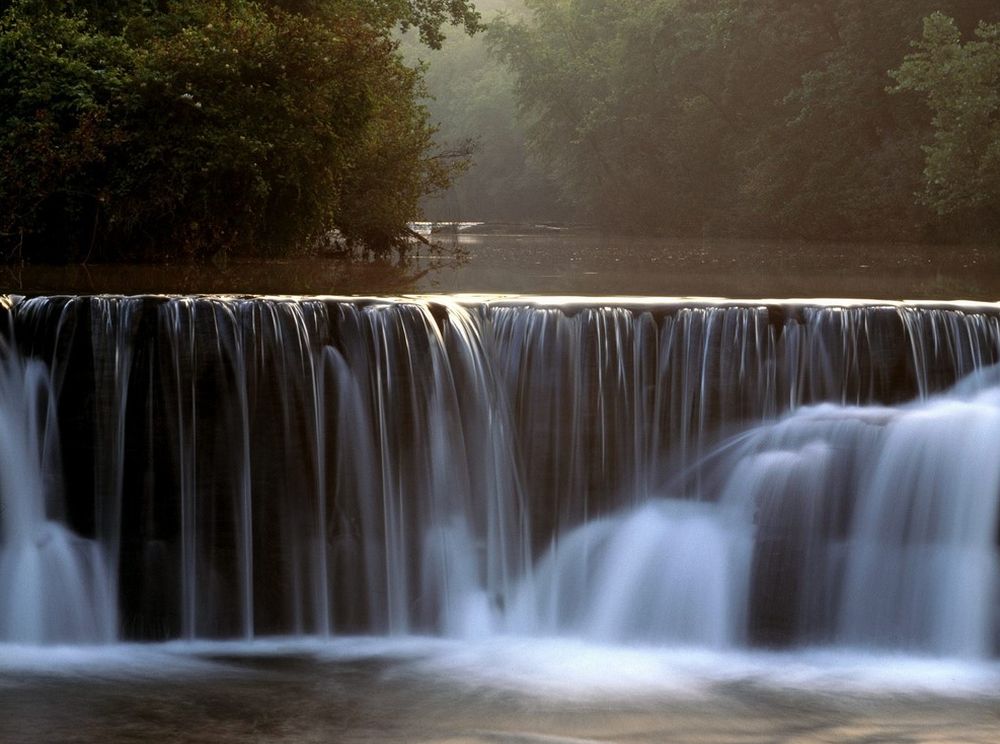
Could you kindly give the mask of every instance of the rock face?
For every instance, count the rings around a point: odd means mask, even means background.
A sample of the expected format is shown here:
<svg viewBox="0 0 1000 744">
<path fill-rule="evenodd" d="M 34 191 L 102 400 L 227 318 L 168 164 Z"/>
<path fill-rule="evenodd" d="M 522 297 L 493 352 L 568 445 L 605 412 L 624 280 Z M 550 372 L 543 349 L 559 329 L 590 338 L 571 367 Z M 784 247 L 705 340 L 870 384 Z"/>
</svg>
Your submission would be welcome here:
<svg viewBox="0 0 1000 744">
<path fill-rule="evenodd" d="M 427 632 L 471 636 L 503 632 L 587 636 L 603 641 L 709 645 L 848 643 L 972 656 L 994 654 L 1000 387 L 991 366 L 1000 360 L 1000 307 L 812 306 L 648 302 L 562 305 L 528 301 L 395 300 L 55 297 L 7 300 L 3 351 L 0 552 L 0 639 L 33 641 L 227 637 L 288 634 Z M 64 595 L 87 621 L 22 637 L 25 615 L 66 614 L 30 597 Z M 79 598 L 60 591 L 64 583 L 80 587 Z"/>
</svg>

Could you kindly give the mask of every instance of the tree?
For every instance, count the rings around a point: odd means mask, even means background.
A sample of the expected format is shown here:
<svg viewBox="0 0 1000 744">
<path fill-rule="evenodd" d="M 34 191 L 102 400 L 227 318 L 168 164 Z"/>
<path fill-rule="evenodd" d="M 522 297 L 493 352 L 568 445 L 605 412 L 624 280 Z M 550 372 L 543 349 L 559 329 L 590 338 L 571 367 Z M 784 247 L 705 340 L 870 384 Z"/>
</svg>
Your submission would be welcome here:
<svg viewBox="0 0 1000 744">
<path fill-rule="evenodd" d="M 82 254 L 99 235 L 103 208 L 112 197 L 108 156 L 126 137 L 114 115 L 135 67 L 135 52 L 123 40 L 91 31 L 80 18 L 45 12 L 31 3 L 15 3 L 0 20 L 0 234 L 9 251 L 54 261 L 66 254 Z"/>
<path fill-rule="evenodd" d="M 798 238 L 903 240 L 936 237 L 947 227 L 912 195 L 920 187 L 921 149 L 929 128 L 914 98 L 888 95 L 889 70 L 902 60 L 925 15 L 937 7 L 962 13 L 962 23 L 1000 16 L 996 2 L 975 0 L 719 0 L 527 0 L 532 18 L 499 24 L 490 31 L 495 44 L 517 76 L 516 90 L 533 151 L 546 161 L 583 212 L 608 227 L 674 234 L 732 234 Z"/>
<path fill-rule="evenodd" d="M 960 215 L 986 221 L 994 227 L 1000 222 L 1000 23 L 979 23 L 973 38 L 963 43 L 961 31 L 955 20 L 942 13 L 935 13 L 925 19 L 922 39 L 915 44 L 917 51 L 907 56 L 902 65 L 892 73 L 898 84 L 894 91 L 913 91 L 923 95 L 933 114 L 933 142 L 924 148 L 926 156 L 922 200 L 940 215 Z"/>
<path fill-rule="evenodd" d="M 0 21 L 0 156 L 5 175 L 0 185 L 0 231 L 9 250 L 31 259 L 198 257 L 218 253 L 261 255 L 313 249 L 335 230 L 344 241 L 381 253 L 399 244 L 423 194 L 445 186 L 456 165 L 431 153 L 433 130 L 418 99 L 422 94 L 420 74 L 403 63 L 392 35 L 396 24 L 414 24 L 432 44 L 441 38 L 435 23 L 456 19 L 475 29 L 475 13 L 467 3 L 349 1 L 256 3 L 249 0 L 181 0 L 169 4 L 140 0 L 108 4 L 21 0 L 10 5 Z"/>
</svg>

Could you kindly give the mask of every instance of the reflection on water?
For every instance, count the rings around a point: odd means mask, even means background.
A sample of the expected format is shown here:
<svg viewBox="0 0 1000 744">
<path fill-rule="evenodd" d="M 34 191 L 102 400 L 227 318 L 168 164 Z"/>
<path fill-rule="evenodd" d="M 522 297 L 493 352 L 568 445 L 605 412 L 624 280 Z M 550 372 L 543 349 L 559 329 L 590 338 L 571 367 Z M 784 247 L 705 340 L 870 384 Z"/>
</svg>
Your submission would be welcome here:
<svg viewBox="0 0 1000 744">
<path fill-rule="evenodd" d="M 606 236 L 595 233 L 571 234 L 564 233 L 524 236 L 459 236 L 459 244 L 469 252 L 470 260 L 441 279 L 448 291 L 565 294 L 609 294 L 751 298 L 851 297 L 877 299 L 965 299 L 994 300 L 1000 297 L 1000 251 L 987 248 L 919 245 L 808 243 L 781 241 L 662 239 Z"/>
<path fill-rule="evenodd" d="M 939 299 L 996 300 L 1000 295 L 1000 251 L 987 247 L 912 245 L 831 244 L 737 240 L 656 239 L 604 235 L 586 231 L 553 231 L 519 234 L 505 233 L 438 236 L 436 246 L 417 246 L 404 263 L 373 262 L 357 264 L 331 259 L 301 259 L 261 262 L 230 261 L 224 265 L 41 267 L 8 267 L 0 271 L 0 291 L 31 294 L 156 293 L 181 294 L 394 294 L 410 292 L 689 296 L 742 298 L 845 297 L 880 299 Z"/>
<path fill-rule="evenodd" d="M 436 272 L 461 262 L 461 255 L 416 255 L 404 262 L 374 261 L 353 262 L 336 258 L 239 261 L 234 260 L 221 264 L 173 264 L 165 265 L 103 264 L 60 266 L 0 266 L 0 286 L 4 293 L 32 295 L 64 295 L 120 294 L 133 295 L 168 294 L 282 295 L 403 294 L 428 283 Z"/>
<path fill-rule="evenodd" d="M 161 742 L 688 742 L 830 742 L 853 741 L 930 742 L 996 742 L 1000 736 L 1000 669 L 995 665 L 970 665 L 933 660 L 878 658 L 840 654 L 718 654 L 696 651 L 659 652 L 592 647 L 577 643 L 506 640 L 480 645 L 417 639 L 378 640 L 346 639 L 332 643 L 291 641 L 247 645 L 237 643 L 125 647 L 91 651 L 3 649 L 0 665 L 0 741 L 21 743 L 154 741 Z"/>
</svg>

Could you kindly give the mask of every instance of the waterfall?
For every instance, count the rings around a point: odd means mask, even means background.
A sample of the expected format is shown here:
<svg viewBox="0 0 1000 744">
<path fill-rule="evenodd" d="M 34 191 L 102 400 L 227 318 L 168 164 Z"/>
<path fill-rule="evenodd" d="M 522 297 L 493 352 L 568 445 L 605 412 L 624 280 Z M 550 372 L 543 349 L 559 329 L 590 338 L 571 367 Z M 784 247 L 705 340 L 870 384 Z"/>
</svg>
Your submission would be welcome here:
<svg viewBox="0 0 1000 744">
<path fill-rule="evenodd" d="M 995 306 L 845 305 L 631 301 L 558 303 L 539 300 L 45 297 L 8 299 L 3 310 L 10 327 L 0 350 L 0 504 L 0 641 L 67 642 L 137 639 L 432 633 L 473 639 L 499 634 L 570 636 L 607 643 L 732 647 L 804 644 L 887 648 L 986 658 L 998 652 L 997 542 L 1000 487 L 1000 308 Z"/>
<path fill-rule="evenodd" d="M 632 642 L 701 645 L 716 647 L 732 646 L 744 640 L 746 594 L 752 526 L 746 515 L 711 504 L 671 499 L 654 499 L 622 516 L 592 521 L 559 539 L 523 582 L 521 592 L 508 615 L 509 630 L 519 634 L 572 635 L 602 642 Z"/>
<path fill-rule="evenodd" d="M 108 642 L 115 637 L 115 616 L 108 575 L 99 545 L 74 534 L 61 524 L 58 487 L 51 477 L 58 468 L 58 445 L 54 437 L 55 417 L 48 376 L 40 362 L 20 360 L 5 347 L 0 348 L 0 468 L 0 639 L 24 643 L 55 643 Z"/>
<path fill-rule="evenodd" d="M 769 613 L 784 609 L 784 631 L 794 637 L 976 657 L 992 654 L 997 630 L 997 537 L 1000 470 L 996 444 L 1000 435 L 1000 389 L 994 388 L 965 399 L 951 392 L 899 408 L 817 406 L 805 408 L 739 436 L 708 467 L 721 483 L 723 501 L 736 498 L 756 512 L 752 589 L 759 618 L 754 625 L 761 633 L 773 629 Z"/>
</svg>

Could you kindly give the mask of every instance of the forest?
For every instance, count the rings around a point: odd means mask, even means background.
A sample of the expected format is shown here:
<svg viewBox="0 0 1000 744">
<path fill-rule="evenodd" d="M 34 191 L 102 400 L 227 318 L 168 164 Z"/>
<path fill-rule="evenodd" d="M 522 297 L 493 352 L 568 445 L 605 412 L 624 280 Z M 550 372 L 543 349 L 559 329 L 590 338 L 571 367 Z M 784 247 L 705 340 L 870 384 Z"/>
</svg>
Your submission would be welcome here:
<svg viewBox="0 0 1000 744">
<path fill-rule="evenodd" d="M 425 45 L 439 46 L 445 26 L 456 25 L 465 33 L 479 30 L 478 14 L 466 0 L 5 0 L 0 5 L 0 246 L 9 261 L 160 260 L 232 255 L 270 256 L 312 251 L 331 241 L 376 253 L 390 250 L 418 212 L 418 199 L 448 183 L 451 173 L 465 161 L 435 150 L 419 71 L 402 63 L 396 36 L 400 29 L 413 29 Z"/>
<path fill-rule="evenodd" d="M 994 0 L 487 0 L 36 0 L 2 0 L 0 12 L 0 254 L 12 261 L 168 260 L 226 255 L 271 256 L 345 249 L 359 255 L 386 254 L 406 242 L 410 223 L 425 214 L 432 219 L 575 223 L 635 234 L 878 241 L 991 242 L 1000 228 L 1000 8 Z"/>
<path fill-rule="evenodd" d="M 427 83 L 438 99 L 430 104 L 444 131 L 458 137 L 486 133 L 478 154 L 487 168 L 475 164 L 444 200 L 430 203 L 431 212 L 465 218 L 540 218 L 539 207 L 566 219 L 633 233 L 881 241 L 982 241 L 996 235 L 1000 218 L 1000 5 L 988 0 L 568 0 L 529 0 L 491 4 L 486 36 L 457 41 L 431 56 Z M 496 111 L 497 100 L 511 106 L 505 118 Z"/>
</svg>

